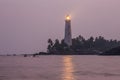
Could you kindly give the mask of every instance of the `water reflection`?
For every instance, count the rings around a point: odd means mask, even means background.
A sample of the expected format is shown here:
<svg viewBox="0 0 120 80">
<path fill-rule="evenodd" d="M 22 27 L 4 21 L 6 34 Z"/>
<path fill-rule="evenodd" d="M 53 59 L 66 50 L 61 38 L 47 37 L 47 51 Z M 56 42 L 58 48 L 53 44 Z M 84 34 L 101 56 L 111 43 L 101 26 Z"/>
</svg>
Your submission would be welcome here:
<svg viewBox="0 0 120 80">
<path fill-rule="evenodd" d="M 72 60 L 73 59 L 72 56 L 64 56 L 63 59 L 64 68 L 63 69 L 63 80 L 75 80 L 74 73 L 73 75 L 74 69 L 74 68 Z"/>
</svg>

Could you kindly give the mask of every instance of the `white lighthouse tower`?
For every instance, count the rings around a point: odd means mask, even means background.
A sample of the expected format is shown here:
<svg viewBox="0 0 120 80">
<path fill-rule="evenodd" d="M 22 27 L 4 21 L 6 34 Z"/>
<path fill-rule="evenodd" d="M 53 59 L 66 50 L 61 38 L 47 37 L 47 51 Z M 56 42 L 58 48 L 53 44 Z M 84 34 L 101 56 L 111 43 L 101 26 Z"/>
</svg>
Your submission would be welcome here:
<svg viewBox="0 0 120 80">
<path fill-rule="evenodd" d="M 67 15 L 65 19 L 65 33 L 64 42 L 70 47 L 72 45 L 72 41 L 71 28 L 71 19 L 70 15 Z"/>
</svg>

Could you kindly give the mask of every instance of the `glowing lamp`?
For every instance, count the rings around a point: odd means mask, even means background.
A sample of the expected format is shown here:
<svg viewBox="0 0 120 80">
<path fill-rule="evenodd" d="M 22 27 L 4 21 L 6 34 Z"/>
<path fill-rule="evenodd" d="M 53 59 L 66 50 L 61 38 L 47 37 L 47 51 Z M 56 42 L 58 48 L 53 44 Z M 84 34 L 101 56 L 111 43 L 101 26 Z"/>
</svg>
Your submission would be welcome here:
<svg viewBox="0 0 120 80">
<path fill-rule="evenodd" d="M 66 17 L 66 20 L 70 20 L 71 18 L 68 14 Z"/>
</svg>

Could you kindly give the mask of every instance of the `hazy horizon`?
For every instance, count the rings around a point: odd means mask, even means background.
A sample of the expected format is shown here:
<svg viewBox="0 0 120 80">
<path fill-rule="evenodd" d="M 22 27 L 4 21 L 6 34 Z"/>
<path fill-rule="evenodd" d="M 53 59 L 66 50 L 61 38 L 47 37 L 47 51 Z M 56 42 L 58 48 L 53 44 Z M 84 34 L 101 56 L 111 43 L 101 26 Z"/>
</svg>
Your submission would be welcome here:
<svg viewBox="0 0 120 80">
<path fill-rule="evenodd" d="M 77 35 L 81 35 L 85 37 L 85 38 L 89 38 L 91 36 L 95 37 L 99 36 L 103 36 L 107 39 L 115 39 L 120 40 L 120 36 L 119 38 L 120 32 L 120 7 L 120 0 L 70 0 L 68 1 L 66 0 L 19 0 L 0 0 L 0 50 L 0 54 L 25 54 L 23 53 L 29 54 L 41 51 L 46 51 L 47 47 L 47 41 L 50 37 L 53 40 L 57 39 L 61 39 L 60 40 L 64 38 L 64 30 L 65 26 L 64 22 L 65 16 L 66 14 L 70 14 L 72 17 L 72 36 L 73 38 L 79 36 Z"/>
</svg>

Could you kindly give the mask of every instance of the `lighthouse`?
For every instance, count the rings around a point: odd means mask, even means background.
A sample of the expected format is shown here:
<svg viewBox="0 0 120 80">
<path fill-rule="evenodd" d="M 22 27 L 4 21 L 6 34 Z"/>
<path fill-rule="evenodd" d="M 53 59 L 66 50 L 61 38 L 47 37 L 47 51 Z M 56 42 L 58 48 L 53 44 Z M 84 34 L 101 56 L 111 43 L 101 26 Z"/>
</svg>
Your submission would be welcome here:
<svg viewBox="0 0 120 80">
<path fill-rule="evenodd" d="M 68 14 L 65 18 L 65 34 L 64 41 L 68 46 L 69 48 L 72 44 L 72 40 L 71 29 L 71 16 L 69 15 Z"/>
</svg>

